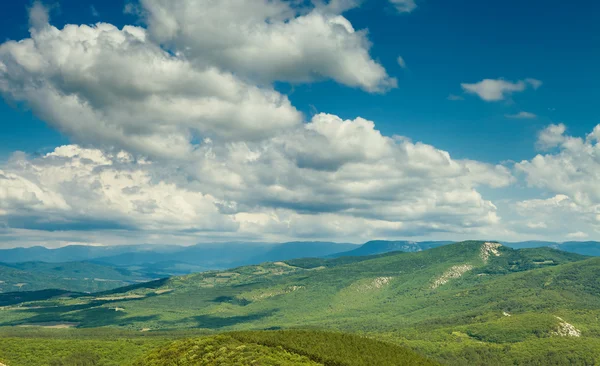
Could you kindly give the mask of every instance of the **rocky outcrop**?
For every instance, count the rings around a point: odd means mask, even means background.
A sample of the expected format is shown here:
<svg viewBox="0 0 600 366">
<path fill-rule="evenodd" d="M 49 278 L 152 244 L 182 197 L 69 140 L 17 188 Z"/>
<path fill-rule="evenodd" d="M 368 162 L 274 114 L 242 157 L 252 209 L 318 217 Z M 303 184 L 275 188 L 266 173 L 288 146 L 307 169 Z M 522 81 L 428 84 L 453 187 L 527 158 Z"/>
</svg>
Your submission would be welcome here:
<svg viewBox="0 0 600 366">
<path fill-rule="evenodd" d="M 498 256 L 502 255 L 498 249 L 498 248 L 502 247 L 502 245 L 498 243 L 486 242 L 481 246 L 480 255 L 480 256 L 484 263 L 487 263 L 491 255 Z"/>
<path fill-rule="evenodd" d="M 441 276 L 435 280 L 431 286 L 432 289 L 435 289 L 442 285 L 446 284 L 452 279 L 456 279 L 462 277 L 463 274 L 473 269 L 473 266 L 469 264 L 465 264 L 461 265 L 457 265 L 452 267 L 448 270 Z"/>
<path fill-rule="evenodd" d="M 556 317 L 560 322 L 557 331 L 553 333 L 553 334 L 564 337 L 580 337 L 581 335 L 581 331 L 574 327 L 573 325 L 566 322 L 561 318 L 560 317 Z"/>
</svg>

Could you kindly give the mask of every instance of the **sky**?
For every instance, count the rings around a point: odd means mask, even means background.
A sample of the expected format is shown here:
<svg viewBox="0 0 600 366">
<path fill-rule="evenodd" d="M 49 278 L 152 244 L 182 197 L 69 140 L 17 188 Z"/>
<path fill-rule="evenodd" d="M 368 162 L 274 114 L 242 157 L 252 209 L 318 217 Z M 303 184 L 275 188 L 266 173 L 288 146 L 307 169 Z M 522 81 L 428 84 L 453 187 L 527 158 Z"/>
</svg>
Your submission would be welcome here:
<svg viewBox="0 0 600 366">
<path fill-rule="evenodd" d="M 372 239 L 507 240 L 600 240 L 600 72 L 600 5 L 592 1 L 442 0 L 233 0 L 37 1 L 15 0 L 0 5 L 0 247 L 153 243 L 189 245 L 202 242 L 324 240 L 360 243 Z"/>
</svg>

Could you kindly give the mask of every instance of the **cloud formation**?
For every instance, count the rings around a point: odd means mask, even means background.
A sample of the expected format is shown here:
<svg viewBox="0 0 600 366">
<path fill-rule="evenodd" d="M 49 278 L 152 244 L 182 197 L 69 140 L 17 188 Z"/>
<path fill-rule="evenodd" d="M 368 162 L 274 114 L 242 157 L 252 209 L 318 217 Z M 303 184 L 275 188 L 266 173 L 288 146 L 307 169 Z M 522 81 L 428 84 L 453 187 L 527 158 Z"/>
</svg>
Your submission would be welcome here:
<svg viewBox="0 0 600 366">
<path fill-rule="evenodd" d="M 461 84 L 464 91 L 471 94 L 475 94 L 483 100 L 489 102 L 503 101 L 512 94 L 516 92 L 522 92 L 526 90 L 528 86 L 532 87 L 534 89 L 538 89 L 542 84 L 542 82 L 535 79 L 529 78 L 524 80 L 520 80 L 516 82 L 507 81 L 503 79 L 485 79 L 479 82 L 471 84 L 465 83 Z"/>
<path fill-rule="evenodd" d="M 507 168 L 466 160 L 454 160 L 445 152 L 428 145 L 382 136 L 372 122 L 361 119 L 345 121 L 333 115 L 319 114 L 303 127 L 261 142 L 204 143 L 194 154 L 193 159 L 165 165 L 135 157 L 125 152 L 109 153 L 96 149 L 85 149 L 75 145 L 63 146 L 42 157 L 31 158 L 18 153 L 1 171 L 0 194 L 4 199 L 0 218 L 7 226 L 35 230 L 48 229 L 75 230 L 94 222 L 103 224 L 105 229 L 160 231 L 168 233 L 187 232 L 236 233 L 245 237 L 308 238 L 364 238 L 382 235 L 407 236 L 438 232 L 462 232 L 483 229 L 499 222 L 495 206 L 476 191 L 479 186 L 502 187 L 510 183 L 513 178 Z"/>
<path fill-rule="evenodd" d="M 260 87 L 248 84 L 232 74 L 213 67 L 196 68 L 184 58 L 172 56 L 148 40 L 146 29 L 128 26 L 120 30 L 110 24 L 99 23 L 93 27 L 68 25 L 62 31 L 49 25 L 39 30 L 32 31 L 31 38 L 18 42 L 9 41 L 0 46 L 0 92 L 9 99 L 27 103 L 38 116 L 68 135 L 83 143 L 101 143 L 154 156 L 172 155 L 180 157 L 188 154 L 194 149 L 193 140 L 199 136 L 228 140 L 259 139 L 301 123 L 303 117 L 291 104 L 287 97 L 268 87 Z"/>
<path fill-rule="evenodd" d="M 391 4 L 395 7 L 398 12 L 403 13 L 409 13 L 415 10 L 417 7 L 415 0 L 389 0 Z"/>
<path fill-rule="evenodd" d="M 38 237 L 44 232 L 56 239 L 58 231 L 78 233 L 88 231 L 147 236 L 147 242 L 192 235 L 197 238 L 237 238 L 283 240 L 295 238 L 314 238 L 359 241 L 377 237 L 423 236 L 433 233 L 481 233 L 501 222 L 495 205 L 480 194 L 480 187 L 502 188 L 514 181 L 511 172 L 504 166 L 451 157 L 448 152 L 400 136 L 384 137 L 373 122 L 359 117 L 348 121 L 324 112 L 307 121 L 286 96 L 273 89 L 272 82 L 312 82 L 327 78 L 369 92 L 384 92 L 396 83 L 369 55 L 367 32 L 357 31 L 340 13 L 358 4 L 353 1 L 337 1 L 306 8 L 285 1 L 185 0 L 176 4 L 163 0 L 142 0 L 137 8 L 148 27 L 126 26 L 120 29 L 110 24 L 53 26 L 43 17 L 37 17 L 29 39 L 0 44 L 0 91 L 6 99 L 26 104 L 36 115 L 71 138 L 74 142 L 39 157 L 17 153 L 0 168 L 0 225 L 6 228 L 0 235 Z"/>
<path fill-rule="evenodd" d="M 331 79 L 348 86 L 361 88 L 370 92 L 384 92 L 396 86 L 396 79 L 388 76 L 385 69 L 371 58 L 368 51 L 371 45 L 366 32 L 355 30 L 351 23 L 338 12 L 356 5 L 355 2 L 337 1 L 327 6 L 318 6 L 312 9 L 295 8 L 292 2 L 277 0 L 227 0 L 218 2 L 207 0 L 184 0 L 176 2 L 168 0 L 140 0 L 140 11 L 148 25 L 149 35 L 158 43 L 176 53 L 182 54 L 198 66 L 217 65 L 236 74 L 261 83 L 270 83 L 275 81 L 296 82 L 310 82 L 325 79 Z"/>
<path fill-rule="evenodd" d="M 565 135 L 566 129 L 564 124 L 549 126 L 540 133 L 538 145 L 545 148 L 558 148 L 553 153 L 541 154 L 528 161 L 523 161 L 515 165 L 517 171 L 525 174 L 527 183 L 532 187 L 543 189 L 554 195 L 553 198 L 523 201 L 518 205 L 522 210 L 526 209 L 538 216 L 545 215 L 547 221 L 552 221 L 555 228 L 559 227 L 568 232 L 575 230 L 585 232 L 600 231 L 600 125 L 596 126 L 585 138 L 576 137 Z"/>
<path fill-rule="evenodd" d="M 516 114 L 507 114 L 506 116 L 507 118 L 516 119 L 536 119 L 537 117 L 537 115 L 533 113 L 529 112 L 522 111 Z"/>
</svg>

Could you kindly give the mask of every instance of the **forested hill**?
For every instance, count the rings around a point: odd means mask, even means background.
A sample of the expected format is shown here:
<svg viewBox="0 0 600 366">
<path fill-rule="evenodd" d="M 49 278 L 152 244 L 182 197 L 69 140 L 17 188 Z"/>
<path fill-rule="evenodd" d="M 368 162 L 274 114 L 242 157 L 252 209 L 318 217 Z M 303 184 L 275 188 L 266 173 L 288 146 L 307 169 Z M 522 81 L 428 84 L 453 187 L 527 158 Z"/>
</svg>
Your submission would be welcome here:
<svg viewBox="0 0 600 366">
<path fill-rule="evenodd" d="M 380 339 L 401 342 L 445 362 L 460 364 L 481 364 L 485 357 L 507 365 L 527 358 L 532 362 L 549 357 L 550 349 L 564 357 L 571 348 L 582 352 L 577 360 L 593 358 L 586 349 L 600 349 L 600 327 L 596 320 L 600 315 L 600 258 L 590 258 L 549 248 L 515 250 L 493 242 L 462 242 L 413 253 L 396 252 L 374 256 L 292 260 L 182 276 L 89 296 L 58 296 L 43 301 L 15 304 L 4 310 L 3 325 L 27 325 L 52 322 L 81 327 L 106 326 L 134 330 L 202 329 L 209 332 L 239 330 L 307 327 L 369 334 Z M 473 354 L 464 354 L 470 348 Z"/>
</svg>

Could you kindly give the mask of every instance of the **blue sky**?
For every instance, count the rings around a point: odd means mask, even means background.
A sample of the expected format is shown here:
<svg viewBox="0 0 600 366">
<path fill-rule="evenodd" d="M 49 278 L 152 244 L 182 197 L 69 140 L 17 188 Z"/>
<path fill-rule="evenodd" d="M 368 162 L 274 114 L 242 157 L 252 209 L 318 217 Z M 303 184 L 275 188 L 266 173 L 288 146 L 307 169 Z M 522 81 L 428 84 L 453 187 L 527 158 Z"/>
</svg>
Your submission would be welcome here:
<svg viewBox="0 0 600 366">
<path fill-rule="evenodd" d="M 225 56 L 204 56 L 213 51 L 204 39 L 181 35 L 168 38 L 152 19 L 153 11 L 164 6 L 182 29 L 191 27 L 177 10 L 157 0 L 130 3 L 147 13 L 124 12 L 125 1 L 61 1 L 35 4 L 48 13 L 51 26 L 61 29 L 67 24 L 94 24 L 101 21 L 121 28 L 129 24 L 148 30 L 152 44 L 187 62 L 196 70 L 209 65 L 239 78 L 241 82 L 273 90 L 289 99 L 291 106 L 304 114 L 303 125 L 322 112 L 348 121 L 360 117 L 374 122 L 374 129 L 389 137 L 398 135 L 448 153 L 456 162 L 475 161 L 492 169 L 505 169 L 509 177 L 474 178 L 448 192 L 478 192 L 483 201 L 457 208 L 459 216 L 449 220 L 447 211 L 433 204 L 420 213 L 418 219 L 390 213 L 409 209 L 411 200 L 400 200 L 384 214 L 379 212 L 376 204 L 359 202 L 358 197 L 343 197 L 349 200 L 342 211 L 319 205 L 308 213 L 265 193 L 264 199 L 239 198 L 256 192 L 213 191 L 198 174 L 203 168 L 154 156 L 146 149 L 136 150 L 132 141 L 104 139 L 96 128 L 81 127 L 66 116 L 49 117 L 49 107 L 37 105 L 21 87 L 20 82 L 53 83 L 66 72 L 40 79 L 38 75 L 23 77 L 22 68 L 5 71 L 4 102 L 0 102 L 0 159 L 5 161 L 5 171 L 25 178 L 42 192 L 54 191 L 50 184 L 14 168 L 14 151 L 26 152 L 25 162 L 47 166 L 34 160 L 64 144 L 115 154 L 120 148 L 136 160 L 145 158 L 157 166 L 149 175 L 152 182 L 172 183 L 179 188 L 215 197 L 237 209 L 225 219 L 206 218 L 220 223 L 210 229 L 166 224 L 149 225 L 156 217 L 144 216 L 127 227 L 138 227 L 139 232 L 102 231 L 91 223 L 86 231 L 76 217 L 83 212 L 82 222 L 105 222 L 109 208 L 89 211 L 75 209 L 76 204 L 65 198 L 69 211 L 56 226 L 69 233 L 68 238 L 57 238 L 54 231 L 22 225 L 37 240 L 52 240 L 57 243 L 95 240 L 116 243 L 124 236 L 148 241 L 142 232 L 152 231 L 159 239 L 186 242 L 221 239 L 216 233 L 227 232 L 226 238 L 286 240 L 306 237 L 352 240 L 353 234 L 341 234 L 339 229 L 324 228 L 306 229 L 322 215 L 337 215 L 330 220 L 350 224 L 357 220 L 381 220 L 365 224 L 365 235 L 393 237 L 466 237 L 477 235 L 513 239 L 549 238 L 555 240 L 598 238 L 596 215 L 600 215 L 600 195 L 584 181 L 597 181 L 595 141 L 585 138 L 600 121 L 599 100 L 600 23 L 597 16 L 600 5 L 592 1 L 442 0 L 416 0 L 416 9 L 404 13 L 390 0 L 367 0 L 338 14 L 307 5 L 290 19 L 318 13 L 327 17 L 342 16 L 356 30 L 365 30 L 363 43 L 350 50 L 330 50 L 335 43 L 323 45 L 323 69 L 307 70 L 307 75 L 267 74 L 251 60 L 230 59 Z M 0 3 L 0 40 L 29 39 L 31 1 L 18 1 Z M 364 51 L 390 78 L 397 78 L 397 87 L 373 92 L 369 83 L 334 70 L 352 64 L 352 58 Z M 29 207 L 33 201 L 22 200 L 17 210 L 15 205 L 0 206 L 7 223 L 39 221 L 45 215 L 54 215 L 56 211 Z M 521 90 L 504 94 L 494 102 L 468 90 L 463 84 L 476 84 L 486 79 L 510 83 Z M 358 161 L 353 158 L 337 166 L 336 140 L 317 147 L 330 157 L 304 157 L 320 167 L 333 164 L 338 173 Z M 278 231 L 266 224 L 243 232 L 244 218 L 254 215 L 253 223 L 277 216 L 276 222 L 298 222 L 298 229 Z M 224 150 L 234 142 L 222 140 L 223 132 L 193 131 L 195 142 L 209 137 Z M 254 145 L 256 129 L 244 132 L 235 128 L 244 123 L 234 120 L 226 127 Z M 476 206 L 479 215 L 489 215 L 485 208 L 489 202 L 498 218 L 485 223 L 470 216 Z M 349 51 L 346 63 L 325 65 L 338 52 Z M 93 96 L 89 101 L 97 113 L 110 113 L 115 106 L 99 106 Z M 158 199 L 146 197 L 154 208 L 139 210 L 157 213 L 163 207 Z M 205 0 L 185 0 L 185 5 L 197 10 L 207 5 Z M 72 89 L 85 86 L 79 83 L 61 92 L 80 96 L 87 91 Z M 554 183 L 543 169 L 558 169 L 560 178 Z M 587 216 L 575 226 L 565 223 L 565 216 L 573 220 L 576 215 Z M 332 176 L 311 179 L 315 187 L 331 181 Z M 355 75 L 362 75 L 368 66 L 356 62 Z M 553 222 L 564 222 L 564 227 L 549 234 Z M 169 170 L 175 166 L 187 176 L 175 177 Z M 6 51 L 0 58 L 6 65 L 14 55 Z M 407 188 L 401 184 L 386 194 L 395 195 Z M 453 186 L 460 179 L 456 177 L 438 183 Z M 286 141 L 285 156 L 298 141 Z M 291 59 L 289 65 L 274 65 L 283 69 L 297 67 Z M 371 147 L 365 145 L 364 157 L 373 155 Z M 538 153 L 546 159 L 542 164 L 533 160 Z M 286 187 L 292 195 L 301 189 L 293 186 Z M 244 40 L 229 46 L 244 49 Z M 540 217 L 530 218 L 527 210 L 534 210 Z M 46 48 L 40 51 L 41 58 L 50 57 Z M 234 162 L 223 158 L 222 165 L 230 167 Z M 69 79 L 53 86 L 53 90 L 73 80 Z M 100 86 L 104 73 L 94 78 Z M 268 51 L 277 59 L 277 47 Z M 342 42 L 355 42 L 354 34 Z M 358 132 L 358 140 L 365 138 L 366 132 Z M 298 121 L 290 115 L 289 127 Z M 584 145 L 572 147 L 576 138 Z M 202 232 L 196 237 L 182 232 Z M 196 152 L 204 144 L 192 144 Z M 15 224 L 5 224 L 7 233 Z M 507 183 L 490 184 L 506 178 Z M 127 128 L 128 138 L 136 134 Z M 237 1 L 238 7 L 250 2 Z M 542 83 L 534 86 L 532 78 Z M 397 62 L 400 55 L 406 64 Z M 530 118 L 513 118 L 519 114 Z M 41 23 L 38 32 L 46 30 Z"/>
</svg>

